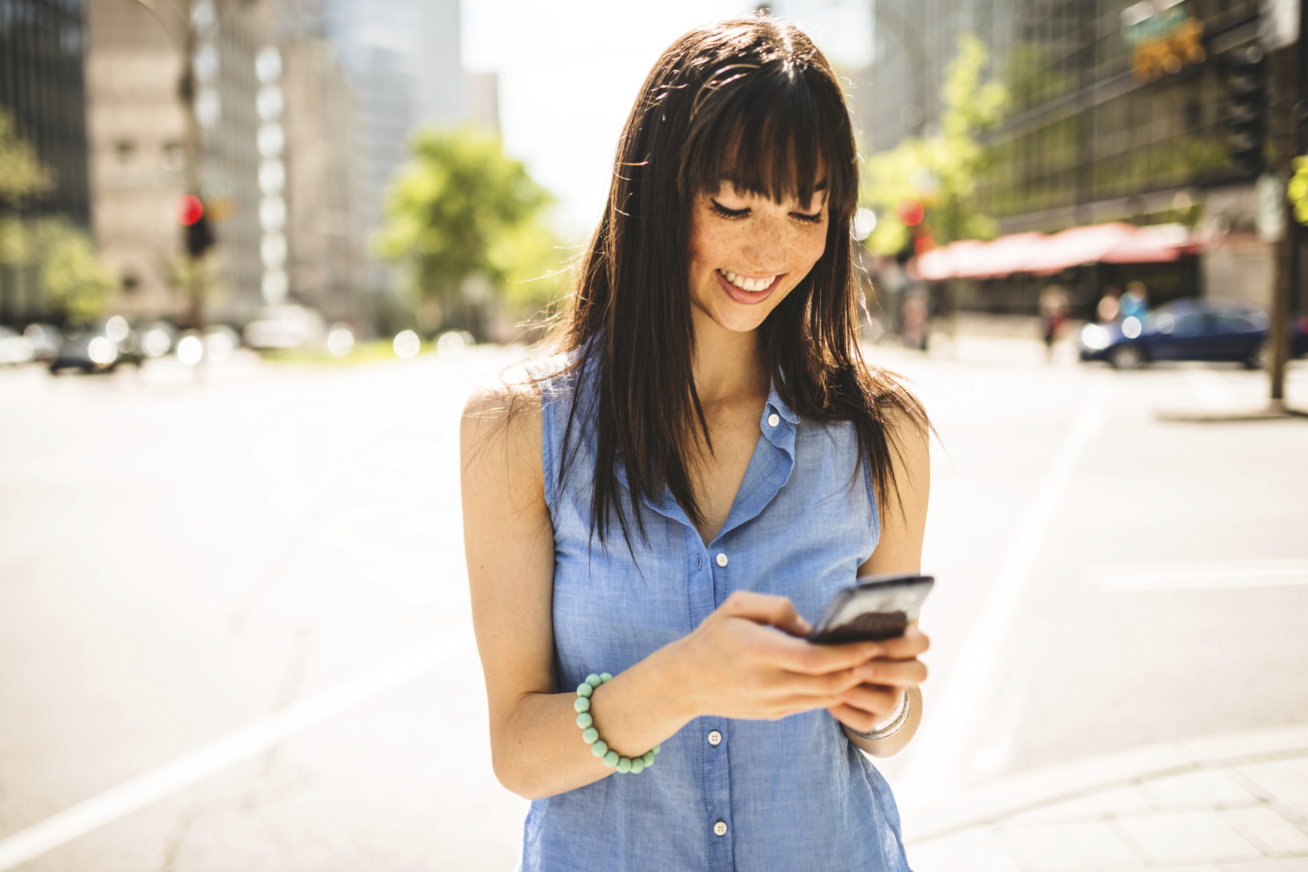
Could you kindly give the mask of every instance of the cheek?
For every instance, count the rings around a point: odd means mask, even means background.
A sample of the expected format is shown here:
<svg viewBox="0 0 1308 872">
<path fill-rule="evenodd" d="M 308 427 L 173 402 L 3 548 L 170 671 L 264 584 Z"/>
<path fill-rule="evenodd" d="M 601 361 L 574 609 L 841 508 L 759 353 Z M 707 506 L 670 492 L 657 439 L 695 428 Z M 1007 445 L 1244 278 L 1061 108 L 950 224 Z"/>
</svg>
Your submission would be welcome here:
<svg viewBox="0 0 1308 872">
<path fill-rule="evenodd" d="M 797 265 L 802 267 L 802 271 L 806 273 L 820 260 L 825 251 L 827 236 L 826 230 L 824 227 L 821 233 L 814 233 L 808 238 L 801 240 L 792 250 L 795 254 Z"/>
</svg>

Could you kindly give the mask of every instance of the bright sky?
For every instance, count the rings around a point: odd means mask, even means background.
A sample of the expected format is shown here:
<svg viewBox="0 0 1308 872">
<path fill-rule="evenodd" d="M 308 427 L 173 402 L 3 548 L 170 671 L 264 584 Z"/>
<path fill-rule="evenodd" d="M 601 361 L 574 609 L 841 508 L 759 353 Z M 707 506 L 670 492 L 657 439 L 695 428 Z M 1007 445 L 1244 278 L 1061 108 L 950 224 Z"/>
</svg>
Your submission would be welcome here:
<svg viewBox="0 0 1308 872">
<path fill-rule="evenodd" d="M 706 21 L 752 12 L 757 3 L 738 0 L 667 0 L 640 3 L 622 0 L 463 0 L 463 62 L 468 70 L 499 73 L 500 115 L 507 153 L 524 161 L 534 178 L 558 197 L 557 229 L 581 242 L 601 214 L 617 140 L 641 83 L 661 52 L 684 32 Z M 773 11 L 799 24 L 837 66 L 854 67 L 868 64 L 872 37 L 871 0 L 793 0 L 772 3 Z"/>
</svg>

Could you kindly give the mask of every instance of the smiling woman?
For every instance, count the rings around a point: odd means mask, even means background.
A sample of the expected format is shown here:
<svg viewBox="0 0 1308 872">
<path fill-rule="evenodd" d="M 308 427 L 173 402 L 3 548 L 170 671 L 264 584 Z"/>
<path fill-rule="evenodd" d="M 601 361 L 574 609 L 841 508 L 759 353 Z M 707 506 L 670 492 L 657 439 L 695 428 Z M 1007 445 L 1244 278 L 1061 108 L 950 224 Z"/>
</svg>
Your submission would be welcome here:
<svg viewBox="0 0 1308 872">
<path fill-rule="evenodd" d="M 803 33 L 781 20 L 760 15 L 706 26 L 682 36 L 654 65 L 622 134 L 607 208 L 577 271 L 565 316 L 540 354 L 471 397 L 462 423 L 464 528 L 476 631 L 486 679 L 495 770 L 506 787 L 534 801 L 525 828 L 523 869 L 906 869 L 896 808 L 886 783 L 865 755 L 893 755 L 910 740 L 920 719 L 926 636 L 915 627 L 893 640 L 818 646 L 805 639 L 828 598 L 863 574 L 918 571 L 928 491 L 927 418 L 894 378 L 861 360 L 850 232 L 857 188 L 854 145 L 846 106 L 831 67 Z"/>
</svg>

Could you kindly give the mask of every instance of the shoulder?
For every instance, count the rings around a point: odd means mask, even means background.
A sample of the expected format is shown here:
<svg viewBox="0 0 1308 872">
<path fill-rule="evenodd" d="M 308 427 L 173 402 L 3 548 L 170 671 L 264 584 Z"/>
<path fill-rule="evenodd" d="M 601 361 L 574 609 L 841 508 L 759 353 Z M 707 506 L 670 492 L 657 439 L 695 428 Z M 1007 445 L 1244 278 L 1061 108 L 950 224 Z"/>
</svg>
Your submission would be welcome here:
<svg viewBox="0 0 1308 872">
<path fill-rule="evenodd" d="M 465 475 L 474 467 L 494 466 L 516 478 L 525 474 L 538 479 L 541 474 L 540 446 L 541 442 L 542 387 L 539 374 L 529 361 L 511 367 L 477 385 L 468 397 L 463 410 L 460 432 L 461 450 Z"/>
<path fill-rule="evenodd" d="M 924 405 L 905 378 L 897 373 L 865 362 L 862 366 L 866 382 L 872 392 L 871 400 L 879 412 L 879 416 L 892 439 L 899 443 L 919 445 L 925 449 L 931 430 L 931 424 Z"/>
</svg>

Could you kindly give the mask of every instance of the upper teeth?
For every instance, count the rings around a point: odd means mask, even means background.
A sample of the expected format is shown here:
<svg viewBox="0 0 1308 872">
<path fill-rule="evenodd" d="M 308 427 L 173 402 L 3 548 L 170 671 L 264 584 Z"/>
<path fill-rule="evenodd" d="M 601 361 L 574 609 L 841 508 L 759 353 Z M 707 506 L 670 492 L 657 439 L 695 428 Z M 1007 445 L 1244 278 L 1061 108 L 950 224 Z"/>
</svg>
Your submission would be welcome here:
<svg viewBox="0 0 1308 872">
<path fill-rule="evenodd" d="M 774 282 L 775 276 L 760 277 L 754 278 L 739 275 L 728 271 L 720 270 L 719 272 L 731 283 L 744 290 L 753 292 L 765 290 Z"/>
</svg>

